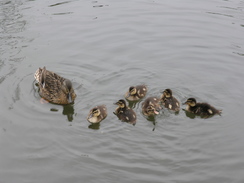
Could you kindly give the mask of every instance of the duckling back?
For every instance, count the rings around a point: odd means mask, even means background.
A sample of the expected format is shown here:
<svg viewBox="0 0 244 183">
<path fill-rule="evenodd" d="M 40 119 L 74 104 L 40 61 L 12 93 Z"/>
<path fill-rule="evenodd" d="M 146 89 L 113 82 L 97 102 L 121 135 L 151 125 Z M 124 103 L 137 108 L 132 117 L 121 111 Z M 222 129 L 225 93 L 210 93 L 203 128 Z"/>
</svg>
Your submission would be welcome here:
<svg viewBox="0 0 244 183">
<path fill-rule="evenodd" d="M 169 98 L 163 97 L 161 98 L 162 104 L 165 108 L 169 109 L 176 112 L 180 110 L 180 104 L 178 100 L 174 97 L 173 96 Z"/>
<path fill-rule="evenodd" d="M 194 107 L 190 107 L 189 110 L 194 113 L 194 114 L 199 115 L 203 117 L 208 117 L 216 114 L 220 115 L 221 114 L 221 110 L 218 110 L 209 104 L 207 103 L 197 103 Z"/>
</svg>

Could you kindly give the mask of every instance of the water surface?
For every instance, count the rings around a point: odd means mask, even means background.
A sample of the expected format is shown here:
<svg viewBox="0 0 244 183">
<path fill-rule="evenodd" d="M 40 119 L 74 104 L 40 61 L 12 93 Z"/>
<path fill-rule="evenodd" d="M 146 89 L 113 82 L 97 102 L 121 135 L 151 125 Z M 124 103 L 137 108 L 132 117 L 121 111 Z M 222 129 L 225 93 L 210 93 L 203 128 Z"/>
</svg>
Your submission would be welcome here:
<svg viewBox="0 0 244 183">
<path fill-rule="evenodd" d="M 60 183 L 77 182 L 112 182 L 153 182 L 182 183 L 187 182 L 242 183 L 244 179 L 243 172 L 244 160 L 243 131 L 244 125 L 241 111 L 243 107 L 244 49 L 243 31 L 244 23 L 243 11 L 244 2 L 236 0 L 196 1 L 191 0 L 181 1 L 137 0 L 113 1 L 109 0 L 97 1 L 86 1 L 82 0 L 70 1 L 51 0 L 33 1 L 24 0 L 16 1 L 2 0 L 0 4 L 0 113 L 1 117 L 0 128 L 0 172 L 1 182 L 56 182 Z M 177 115 L 164 109 L 155 119 L 147 120 L 141 113 L 141 101 L 132 106 L 137 114 L 137 122 L 135 126 L 119 121 L 113 113 L 116 107 L 113 103 L 123 98 L 130 85 L 146 84 L 149 89 L 147 96 L 160 96 L 160 92 L 169 87 L 182 104 L 187 98 L 194 97 L 201 102 L 209 102 L 217 108 L 223 110 L 223 115 L 205 119 L 188 115 L 182 109 Z M 75 104 L 65 106 L 50 104 L 42 104 L 35 85 L 33 75 L 36 69 L 43 66 L 71 80 L 77 95 Z M 90 109 L 99 104 L 106 104 L 109 116 L 99 124 L 93 126 L 85 120 Z"/>
</svg>

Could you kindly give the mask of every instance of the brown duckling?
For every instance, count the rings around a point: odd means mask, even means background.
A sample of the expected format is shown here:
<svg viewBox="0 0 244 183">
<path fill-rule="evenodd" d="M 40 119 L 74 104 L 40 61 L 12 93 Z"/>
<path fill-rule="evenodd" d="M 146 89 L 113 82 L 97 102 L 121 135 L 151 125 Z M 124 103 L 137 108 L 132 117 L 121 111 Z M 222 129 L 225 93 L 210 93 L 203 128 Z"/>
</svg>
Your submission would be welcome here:
<svg viewBox="0 0 244 183">
<path fill-rule="evenodd" d="M 178 100 L 172 95 L 172 90 L 170 89 L 165 89 L 163 92 L 162 97 L 161 95 L 161 100 L 164 107 L 176 112 L 178 112 L 180 109 L 180 104 Z"/>
<path fill-rule="evenodd" d="M 147 89 L 146 85 L 138 85 L 136 86 L 131 86 L 127 92 L 126 91 L 125 97 L 127 100 L 132 101 L 136 101 L 142 99 L 144 96 L 145 98 L 146 92 L 147 94 Z"/>
<path fill-rule="evenodd" d="M 97 106 L 91 109 L 87 117 L 87 120 L 91 123 L 98 123 L 100 122 L 107 117 L 107 109 L 105 105 L 100 105 L 98 106 Z"/>
<path fill-rule="evenodd" d="M 193 113 L 197 115 L 199 115 L 205 118 L 212 116 L 216 114 L 221 115 L 222 110 L 218 110 L 209 104 L 207 103 L 197 103 L 195 98 L 188 98 L 186 102 L 183 104 L 187 104 L 186 111 Z"/>
<path fill-rule="evenodd" d="M 160 103 L 160 99 L 156 97 L 148 97 L 142 104 L 142 113 L 146 116 L 151 116 L 159 114 L 160 108 L 161 110 Z"/>
<path fill-rule="evenodd" d="M 73 103 L 76 97 L 71 81 L 67 79 L 62 77 L 55 73 L 47 70 L 44 66 L 43 69 L 39 68 L 35 73 L 34 76 L 39 86 L 39 93 L 41 97 L 50 102 L 58 104 L 66 104 Z"/>
<path fill-rule="evenodd" d="M 121 121 L 130 123 L 135 125 L 136 121 L 136 114 L 133 109 L 131 109 L 128 107 L 127 106 L 125 100 L 122 99 L 117 102 L 114 104 L 118 105 L 118 106 L 115 111 L 114 114 L 118 116 L 118 117 Z"/>
</svg>

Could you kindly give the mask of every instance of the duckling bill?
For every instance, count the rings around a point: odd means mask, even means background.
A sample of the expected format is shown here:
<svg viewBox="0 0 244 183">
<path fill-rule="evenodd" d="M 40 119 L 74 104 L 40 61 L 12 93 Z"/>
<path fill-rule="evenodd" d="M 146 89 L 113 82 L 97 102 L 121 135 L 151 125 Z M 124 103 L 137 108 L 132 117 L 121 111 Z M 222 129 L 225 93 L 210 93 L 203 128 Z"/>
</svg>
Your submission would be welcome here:
<svg viewBox="0 0 244 183">
<path fill-rule="evenodd" d="M 114 104 L 118 105 L 118 106 L 115 111 L 114 114 L 117 115 L 117 116 L 121 121 L 130 123 L 134 125 L 135 125 L 136 121 L 136 114 L 133 109 L 131 109 L 128 107 L 127 106 L 125 100 L 122 99 L 118 101 Z"/>
<path fill-rule="evenodd" d="M 146 92 L 147 94 L 147 89 L 146 85 L 139 85 L 135 86 L 131 86 L 127 92 L 126 91 L 125 98 L 129 101 L 136 101 L 142 99 L 144 96 L 145 98 Z"/>
<path fill-rule="evenodd" d="M 163 93 L 161 97 L 162 105 L 166 108 L 175 112 L 178 112 L 180 109 L 180 104 L 178 100 L 173 96 L 172 91 L 171 89 L 165 89 L 163 92 Z"/>
<path fill-rule="evenodd" d="M 159 114 L 160 108 L 161 110 L 160 103 L 160 99 L 156 97 L 150 97 L 146 99 L 142 104 L 142 113 L 146 116 L 153 116 Z"/>
<path fill-rule="evenodd" d="M 76 95 L 72 86 L 72 84 L 70 80 L 62 77 L 55 73 L 45 69 L 47 68 L 45 67 L 37 69 L 37 70 L 34 75 L 34 77 L 38 83 L 39 89 L 39 93 L 41 97 L 50 102 L 57 104 L 66 104 L 73 103 L 76 97 Z"/>
<path fill-rule="evenodd" d="M 107 117 L 107 109 L 105 105 L 100 105 L 98 106 L 97 106 L 91 109 L 87 117 L 87 120 L 91 123 L 98 123 L 100 122 Z"/>
<path fill-rule="evenodd" d="M 207 103 L 197 103 L 196 99 L 194 98 L 188 98 L 186 102 L 183 104 L 187 105 L 186 110 L 187 111 L 203 117 L 203 118 L 207 118 L 212 116 L 216 114 L 221 115 L 222 110 L 218 110 L 214 107 Z"/>
</svg>

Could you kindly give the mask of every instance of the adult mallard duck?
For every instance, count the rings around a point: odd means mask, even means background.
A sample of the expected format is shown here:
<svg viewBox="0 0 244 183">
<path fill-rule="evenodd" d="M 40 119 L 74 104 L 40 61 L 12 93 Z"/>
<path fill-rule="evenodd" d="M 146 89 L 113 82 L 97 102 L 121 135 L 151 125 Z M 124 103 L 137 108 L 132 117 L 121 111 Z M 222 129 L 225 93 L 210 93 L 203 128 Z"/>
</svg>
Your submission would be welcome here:
<svg viewBox="0 0 244 183">
<path fill-rule="evenodd" d="M 136 86 L 131 86 L 127 92 L 126 91 L 125 97 L 127 100 L 132 101 L 136 101 L 143 98 L 143 96 L 144 98 L 147 92 L 147 88 L 146 85 L 138 85 Z"/>
<path fill-rule="evenodd" d="M 207 103 L 197 103 L 196 99 L 194 98 L 188 98 L 186 102 L 183 104 L 187 104 L 186 111 L 193 113 L 197 115 L 199 115 L 204 118 L 207 118 L 216 114 L 221 115 L 222 110 L 218 110 L 209 104 Z"/>
<path fill-rule="evenodd" d="M 98 106 L 97 106 L 91 109 L 87 117 L 87 120 L 91 123 L 98 123 L 100 122 L 107 117 L 107 109 L 105 105 L 100 105 Z"/>
<path fill-rule="evenodd" d="M 127 107 L 125 100 L 122 99 L 117 102 L 114 104 L 118 105 L 118 106 L 115 111 L 114 114 L 118 116 L 118 117 L 121 121 L 130 123 L 134 125 L 135 125 L 136 121 L 136 113 L 131 108 Z"/>
<path fill-rule="evenodd" d="M 172 90 L 170 89 L 165 89 L 163 92 L 162 97 L 161 95 L 161 100 L 164 107 L 176 112 L 178 112 L 180 109 L 180 104 L 178 100 L 172 95 Z"/>
<path fill-rule="evenodd" d="M 142 113 L 146 116 L 153 116 L 159 114 L 160 108 L 161 110 L 160 103 L 160 99 L 156 97 L 148 97 L 142 104 Z"/>
<path fill-rule="evenodd" d="M 44 66 L 42 69 L 40 68 L 35 72 L 34 77 L 38 83 L 39 87 L 39 93 L 41 97 L 50 102 L 57 104 L 66 104 L 73 103 L 76 97 L 71 81 L 67 79 L 62 77 L 55 73 L 47 70 Z"/>
</svg>

